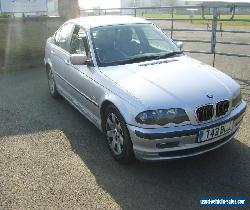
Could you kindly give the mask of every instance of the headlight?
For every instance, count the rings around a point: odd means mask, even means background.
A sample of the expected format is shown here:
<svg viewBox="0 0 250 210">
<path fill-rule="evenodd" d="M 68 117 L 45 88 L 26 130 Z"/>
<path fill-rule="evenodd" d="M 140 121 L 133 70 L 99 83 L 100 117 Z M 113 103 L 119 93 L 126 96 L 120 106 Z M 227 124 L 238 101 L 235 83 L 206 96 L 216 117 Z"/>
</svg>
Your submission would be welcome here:
<svg viewBox="0 0 250 210">
<path fill-rule="evenodd" d="M 235 96 L 233 98 L 232 103 L 232 107 L 235 107 L 239 105 L 242 99 L 241 92 L 240 92 Z"/>
<path fill-rule="evenodd" d="M 186 113 L 183 109 L 176 108 L 173 108 L 169 109 L 165 109 L 151 110 L 143 112 L 137 115 L 135 119 L 136 121 L 137 122 L 141 124 L 156 125 L 164 125 L 170 123 L 174 123 L 178 124 L 187 121 L 189 121 L 189 119 Z"/>
</svg>

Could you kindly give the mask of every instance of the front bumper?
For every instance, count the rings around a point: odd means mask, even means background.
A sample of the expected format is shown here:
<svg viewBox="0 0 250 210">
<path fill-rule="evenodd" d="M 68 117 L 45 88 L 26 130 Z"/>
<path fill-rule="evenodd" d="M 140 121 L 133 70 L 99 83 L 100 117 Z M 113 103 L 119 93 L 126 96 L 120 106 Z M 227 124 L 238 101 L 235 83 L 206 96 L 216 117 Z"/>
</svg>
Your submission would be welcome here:
<svg viewBox="0 0 250 210">
<path fill-rule="evenodd" d="M 176 127 L 167 128 L 163 128 L 147 129 L 128 125 L 128 129 L 130 133 L 131 139 L 133 143 L 133 147 L 136 158 L 143 160 L 154 161 L 162 160 L 175 159 L 197 155 L 216 149 L 230 141 L 232 139 L 239 128 L 243 118 L 246 107 L 246 103 L 242 102 L 238 107 L 232 110 L 230 114 L 222 118 L 215 121 L 204 124 L 198 125 L 188 125 Z M 221 125 L 230 121 L 234 121 L 234 129 L 229 133 L 225 136 L 223 136 L 210 140 L 203 142 L 198 142 L 198 134 L 199 130 L 203 130 Z"/>
</svg>

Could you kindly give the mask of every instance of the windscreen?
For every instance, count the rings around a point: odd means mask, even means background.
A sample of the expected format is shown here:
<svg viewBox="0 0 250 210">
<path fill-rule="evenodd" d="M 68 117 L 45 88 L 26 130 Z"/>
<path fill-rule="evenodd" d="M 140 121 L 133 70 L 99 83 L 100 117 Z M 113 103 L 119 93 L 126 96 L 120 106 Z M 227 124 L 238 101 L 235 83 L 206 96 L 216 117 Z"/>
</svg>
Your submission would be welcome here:
<svg viewBox="0 0 250 210">
<path fill-rule="evenodd" d="M 91 29 L 91 36 L 98 65 L 101 66 L 119 65 L 155 59 L 159 59 L 165 56 L 175 53 L 181 53 L 179 49 L 170 38 L 165 35 L 162 31 L 152 24 L 127 24 L 123 25 L 116 25 L 97 27 Z"/>
</svg>

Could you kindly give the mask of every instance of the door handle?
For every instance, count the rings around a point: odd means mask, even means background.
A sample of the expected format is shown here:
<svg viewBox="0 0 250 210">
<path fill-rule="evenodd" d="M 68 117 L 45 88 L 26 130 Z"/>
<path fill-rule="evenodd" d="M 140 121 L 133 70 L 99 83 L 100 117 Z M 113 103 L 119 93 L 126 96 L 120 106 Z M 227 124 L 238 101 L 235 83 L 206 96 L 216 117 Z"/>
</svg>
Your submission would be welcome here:
<svg viewBox="0 0 250 210">
<path fill-rule="evenodd" d="M 70 61 L 66 59 L 64 59 L 64 63 L 67 65 L 70 65 Z"/>
<path fill-rule="evenodd" d="M 54 56 L 55 52 L 56 51 L 51 50 L 51 54 L 53 54 Z"/>
</svg>

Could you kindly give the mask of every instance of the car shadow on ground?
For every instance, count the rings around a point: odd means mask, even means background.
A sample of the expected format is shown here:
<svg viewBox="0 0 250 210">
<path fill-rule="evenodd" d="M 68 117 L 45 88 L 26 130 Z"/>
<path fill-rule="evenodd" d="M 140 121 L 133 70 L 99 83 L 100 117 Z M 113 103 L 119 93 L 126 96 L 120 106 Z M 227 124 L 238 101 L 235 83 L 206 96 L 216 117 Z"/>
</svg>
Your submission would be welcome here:
<svg viewBox="0 0 250 210">
<path fill-rule="evenodd" d="M 113 197 L 114 200 L 124 209 L 195 209 L 199 208 L 199 198 L 203 196 L 220 197 L 235 196 L 248 196 L 250 193 L 250 181 L 249 177 L 250 171 L 250 150 L 248 146 L 236 138 L 226 145 L 221 148 L 211 152 L 195 157 L 178 160 L 153 163 L 145 163 L 137 161 L 129 165 L 121 165 L 111 157 L 104 137 L 99 130 L 69 104 L 63 99 L 55 100 L 50 97 L 46 88 L 46 79 L 42 72 L 37 71 L 38 76 L 42 80 L 28 81 L 33 88 L 28 90 L 29 86 L 20 88 L 18 82 L 15 85 L 16 87 L 9 88 L 8 93 L 1 92 L 1 97 L 5 97 L 5 100 L 1 102 L 0 111 L 2 120 L 0 136 L 10 136 L 35 133 L 43 131 L 56 130 L 62 131 L 65 135 L 70 143 L 73 151 L 77 154 L 95 177 L 97 184 Z M 29 77 L 35 73 L 29 73 L 25 76 L 20 75 L 18 80 L 27 83 L 24 79 Z M 15 92 L 17 87 L 20 92 Z M 7 84 L 8 79 L 3 81 Z"/>
<path fill-rule="evenodd" d="M 250 156 L 250 151 L 249 147 L 234 138 L 230 143 L 219 149 L 200 156 L 178 160 L 168 161 L 153 163 L 137 161 L 129 165 L 121 165 L 111 158 L 103 136 L 97 134 L 96 141 L 83 143 L 81 139 L 73 138 L 69 135 L 67 136 L 71 141 L 72 147 L 86 164 L 95 176 L 97 182 L 105 191 L 109 192 L 119 205 L 124 209 L 174 209 L 178 206 L 187 209 L 197 209 L 199 205 L 199 198 L 202 196 L 220 197 L 235 196 L 248 196 L 250 192 L 249 188 L 250 184 L 248 175 L 250 172 L 249 166 Z M 98 149 L 95 145 L 102 145 Z"/>
</svg>

